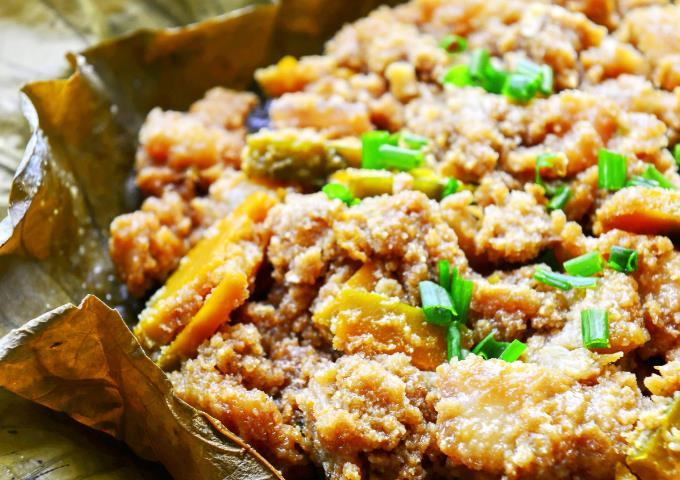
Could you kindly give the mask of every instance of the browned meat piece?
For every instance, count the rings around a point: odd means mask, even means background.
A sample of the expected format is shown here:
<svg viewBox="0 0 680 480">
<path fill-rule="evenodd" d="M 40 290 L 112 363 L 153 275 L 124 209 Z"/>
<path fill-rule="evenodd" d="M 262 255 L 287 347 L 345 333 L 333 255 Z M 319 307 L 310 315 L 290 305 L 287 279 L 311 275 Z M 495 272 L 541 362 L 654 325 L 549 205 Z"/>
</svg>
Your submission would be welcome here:
<svg viewBox="0 0 680 480">
<path fill-rule="evenodd" d="M 141 296 L 155 283 L 164 281 L 177 264 L 189 247 L 188 237 L 192 229 L 192 223 L 188 215 L 187 207 L 177 193 L 167 192 L 161 198 L 151 197 L 146 200 L 139 211 L 119 216 L 111 224 L 109 245 L 110 253 L 118 275 L 126 284 L 130 292 L 136 296 Z"/>
<path fill-rule="evenodd" d="M 537 257 L 540 252 L 551 244 L 553 232 L 551 226 L 551 218 L 545 207 L 536 200 L 535 192 L 518 190 L 510 193 L 502 204 L 485 206 L 480 226 L 475 236 L 476 253 L 486 258 L 491 262 L 508 262 L 515 263 L 527 261 Z"/>
<path fill-rule="evenodd" d="M 256 95 L 250 92 L 244 92 L 215 87 L 207 92 L 202 99 L 191 105 L 189 112 L 194 116 L 198 118 L 206 125 L 218 126 L 229 130 L 244 129 L 247 117 L 251 109 L 257 105 L 258 101 Z"/>
<path fill-rule="evenodd" d="M 367 108 L 362 103 L 351 103 L 337 98 L 325 99 L 317 95 L 308 93 L 289 93 L 271 102 L 270 115 L 273 127 L 278 128 L 311 128 L 321 131 L 330 137 L 339 137 L 357 135 L 372 129 Z"/>
<path fill-rule="evenodd" d="M 380 474 L 386 478 L 403 479 L 425 478 L 423 459 L 431 441 L 431 434 L 424 421 L 423 414 L 419 408 L 428 390 L 428 377 L 410 365 L 407 357 L 401 354 L 367 359 L 359 355 L 344 356 L 334 363 L 318 371 L 307 389 L 298 394 L 298 402 L 305 416 L 304 437 L 313 460 L 323 467 L 326 478 L 335 480 L 368 478 Z"/>
<path fill-rule="evenodd" d="M 680 21 L 680 7 L 673 5 L 658 6 L 654 5 L 646 8 L 638 8 L 631 11 L 625 16 L 620 27 L 616 33 L 618 38 L 633 45 L 642 52 L 653 69 L 652 78 L 655 84 L 667 90 L 671 90 L 680 85 L 680 67 L 678 67 L 678 53 L 680 49 L 680 33 L 676 27 Z"/>
<path fill-rule="evenodd" d="M 437 372 L 436 392 L 441 399 L 437 404 L 437 444 L 453 463 L 494 475 L 503 475 L 507 478 L 571 478 L 582 475 L 594 479 L 610 479 L 616 461 L 623 461 L 628 447 L 624 435 L 633 429 L 637 418 L 641 397 L 634 375 L 629 373 L 611 373 L 602 375 L 594 385 L 584 385 L 557 369 L 520 362 L 509 363 L 494 359 L 485 361 L 473 355 L 464 360 L 442 365 Z"/>
</svg>

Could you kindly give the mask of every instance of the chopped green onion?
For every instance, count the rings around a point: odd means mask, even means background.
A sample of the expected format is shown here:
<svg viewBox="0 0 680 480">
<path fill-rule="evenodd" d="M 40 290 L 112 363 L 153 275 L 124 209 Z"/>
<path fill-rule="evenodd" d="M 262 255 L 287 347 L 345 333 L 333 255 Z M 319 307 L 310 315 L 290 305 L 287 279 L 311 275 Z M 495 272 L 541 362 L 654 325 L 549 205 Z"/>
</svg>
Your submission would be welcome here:
<svg viewBox="0 0 680 480">
<path fill-rule="evenodd" d="M 652 165 L 648 165 L 642 176 L 644 178 L 655 182 L 661 187 L 667 189 L 677 189 L 656 167 Z"/>
<path fill-rule="evenodd" d="M 541 82 L 539 86 L 539 92 L 547 97 L 553 93 L 554 77 L 553 70 L 550 66 L 546 65 L 541 66 L 542 75 Z"/>
<path fill-rule="evenodd" d="M 516 339 L 508 345 L 500 356 L 500 359 L 510 363 L 518 359 L 523 353 L 527 347 L 524 343 Z"/>
<path fill-rule="evenodd" d="M 454 268 L 451 277 L 451 296 L 454 307 L 458 315 L 458 321 L 464 324 L 467 324 L 474 286 L 474 282 L 460 277 L 456 268 Z"/>
<path fill-rule="evenodd" d="M 506 83 L 509 74 L 502 70 L 497 69 L 489 62 L 486 69 L 485 75 L 481 81 L 481 85 L 487 92 L 492 93 L 499 94 L 503 92 L 503 88 Z"/>
<path fill-rule="evenodd" d="M 584 346 L 589 349 L 598 348 L 610 348 L 608 313 L 606 310 L 598 309 L 587 309 L 581 311 L 581 315 L 582 337 Z"/>
<path fill-rule="evenodd" d="M 481 82 L 485 77 L 487 69 L 490 63 L 490 55 L 488 50 L 484 49 L 477 49 L 472 51 L 469 64 L 469 68 L 471 79 Z"/>
<path fill-rule="evenodd" d="M 423 154 L 421 151 L 404 148 L 388 144 L 384 144 L 379 146 L 378 152 L 379 156 L 379 160 L 385 168 L 392 168 L 403 171 L 407 171 L 417 167 L 423 163 Z"/>
<path fill-rule="evenodd" d="M 601 254 L 597 251 L 593 251 L 571 259 L 563 263 L 566 272 L 571 275 L 586 277 L 591 276 L 602 271 L 604 267 L 604 260 Z"/>
<path fill-rule="evenodd" d="M 555 192 L 553 197 L 549 200 L 547 208 L 551 211 L 564 208 L 570 199 L 572 194 L 570 188 L 565 185 L 561 185 Z"/>
<path fill-rule="evenodd" d="M 534 98 L 540 86 L 541 78 L 540 76 L 530 76 L 519 73 L 514 73 L 509 75 L 502 89 L 502 93 L 511 99 L 521 103 L 525 103 Z"/>
<path fill-rule="evenodd" d="M 461 337 L 458 322 L 455 322 L 448 326 L 447 333 L 447 361 L 451 362 L 449 361 L 454 357 L 461 361 L 464 358 L 461 345 Z"/>
<path fill-rule="evenodd" d="M 322 190 L 330 200 L 336 199 L 340 200 L 349 206 L 354 205 L 361 200 L 354 198 L 350 190 L 344 185 L 337 183 L 330 183 L 323 186 Z"/>
<path fill-rule="evenodd" d="M 455 311 L 448 293 L 446 289 L 435 283 L 430 281 L 422 281 L 419 285 L 422 306 L 426 320 L 430 323 L 441 326 L 448 326 L 453 320 Z"/>
<path fill-rule="evenodd" d="M 679 143 L 674 146 L 673 155 L 676 163 L 679 169 L 680 169 L 680 143 Z"/>
<path fill-rule="evenodd" d="M 448 291 L 451 287 L 451 276 L 450 265 L 448 260 L 439 260 L 438 265 L 439 285 Z"/>
<path fill-rule="evenodd" d="M 380 158 L 379 150 L 381 146 L 391 141 L 389 132 L 377 130 L 364 133 L 361 137 L 362 147 L 362 168 L 369 169 L 382 169 Z"/>
<path fill-rule="evenodd" d="M 459 187 L 459 183 L 456 179 L 452 177 L 447 180 L 442 192 L 442 196 L 441 197 L 442 199 L 457 192 Z"/>
<path fill-rule="evenodd" d="M 551 168 L 554 166 L 553 159 L 557 157 L 557 153 L 545 153 L 540 155 L 536 158 L 535 165 L 535 183 L 543 187 L 546 192 L 549 191 L 547 187 L 541 176 L 541 169 L 546 168 Z"/>
<path fill-rule="evenodd" d="M 465 51 L 467 48 L 468 44 L 466 39 L 460 36 L 456 35 L 448 35 L 440 41 L 439 46 L 445 50 L 449 53 L 457 53 Z"/>
<path fill-rule="evenodd" d="M 577 277 L 544 270 L 540 268 L 537 268 L 534 273 L 533 278 L 538 281 L 565 291 L 571 290 L 573 288 L 588 288 L 596 286 L 597 282 L 597 278 L 593 277 Z"/>
<path fill-rule="evenodd" d="M 627 162 L 625 156 L 605 149 L 598 150 L 598 184 L 599 188 L 611 190 L 617 190 L 624 187 L 626 183 L 626 170 Z"/>
<path fill-rule="evenodd" d="M 627 273 L 631 273 L 636 271 L 638 267 L 638 252 L 632 249 L 619 246 L 613 246 L 610 250 L 608 263 L 609 267 L 617 271 Z"/>
<path fill-rule="evenodd" d="M 541 66 L 532 61 L 528 60 L 522 60 L 517 63 L 515 70 L 515 74 L 516 73 L 522 74 L 531 77 L 537 77 L 542 75 L 542 71 Z"/>
<path fill-rule="evenodd" d="M 649 179 L 639 175 L 636 175 L 626 182 L 626 187 L 639 186 L 645 187 L 650 188 L 660 187 L 660 184 L 656 181 L 652 179 Z"/>
<path fill-rule="evenodd" d="M 399 139 L 403 141 L 409 148 L 414 149 L 420 149 L 428 145 L 429 141 L 427 138 L 414 134 L 407 132 L 399 132 Z"/>
<path fill-rule="evenodd" d="M 443 78 L 442 83 L 446 84 L 450 84 L 459 87 L 463 87 L 473 85 L 474 83 L 470 74 L 470 70 L 468 65 L 463 64 L 459 64 L 451 67 L 446 73 Z"/>
<path fill-rule="evenodd" d="M 499 358 L 508 346 L 508 342 L 501 342 L 494 339 L 493 333 L 490 333 L 472 349 L 472 353 L 480 356 L 487 360 L 491 358 Z"/>
</svg>

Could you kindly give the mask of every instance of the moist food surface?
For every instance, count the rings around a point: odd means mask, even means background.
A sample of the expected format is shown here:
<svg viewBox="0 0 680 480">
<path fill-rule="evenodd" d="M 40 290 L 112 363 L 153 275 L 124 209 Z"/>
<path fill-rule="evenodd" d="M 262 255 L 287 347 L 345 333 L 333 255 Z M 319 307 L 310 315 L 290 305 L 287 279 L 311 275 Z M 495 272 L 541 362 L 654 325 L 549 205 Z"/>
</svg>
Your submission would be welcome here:
<svg viewBox="0 0 680 480">
<path fill-rule="evenodd" d="M 111 226 L 110 251 L 119 275 L 136 296 L 152 295 L 136 332 L 149 354 L 166 369 L 179 397 L 214 416 L 258 450 L 289 478 L 377 479 L 474 478 L 630 478 L 635 448 L 654 466 L 655 454 L 679 466 L 678 440 L 666 440 L 667 450 L 646 451 L 644 445 L 667 417 L 680 386 L 680 179 L 672 150 L 680 139 L 680 7 L 662 0 L 633 1 L 415 0 L 394 8 L 382 7 L 341 30 L 326 44 L 323 55 L 283 60 L 255 73 L 267 103 L 252 94 L 215 87 L 185 112 L 151 110 L 140 132 L 136 166 L 136 182 L 146 198 L 139 210 L 116 218 Z M 496 341 L 526 343 L 526 351 L 514 362 L 472 354 L 447 361 L 447 331 L 426 322 L 421 305 L 421 281 L 437 281 L 442 259 L 474 284 L 468 317 L 460 330 L 460 346 L 468 353 L 491 333 Z M 442 80 L 453 65 L 468 65 L 475 49 L 487 49 L 496 68 L 512 71 L 524 60 L 551 67 L 555 90 L 522 103 L 475 85 L 455 86 Z M 604 267 L 593 288 L 558 289 L 535 278 L 537 268 L 557 270 L 566 261 L 593 251 L 608 257 L 613 246 L 637 251 L 637 267 L 633 272 Z M 412 133 L 422 139 L 420 170 L 382 172 L 359 170 L 366 155 L 365 134 L 377 130 Z M 643 178 L 652 166 L 663 179 L 616 190 L 603 188 L 598 156 L 602 148 L 626 157 L 626 179 Z M 584 347 L 582 311 L 607 311 L 609 347 Z M 347 202 L 318 190 L 328 182 L 370 185 Z M 448 34 L 466 38 L 468 50 L 451 54 L 438 44 Z M 555 189 L 568 186 L 568 201 L 554 208 Z M 538 157 L 551 153 L 551 167 L 535 172 Z M 442 180 L 457 180 L 455 193 L 443 195 Z M 658 478 L 675 478 L 667 469 Z"/>
</svg>

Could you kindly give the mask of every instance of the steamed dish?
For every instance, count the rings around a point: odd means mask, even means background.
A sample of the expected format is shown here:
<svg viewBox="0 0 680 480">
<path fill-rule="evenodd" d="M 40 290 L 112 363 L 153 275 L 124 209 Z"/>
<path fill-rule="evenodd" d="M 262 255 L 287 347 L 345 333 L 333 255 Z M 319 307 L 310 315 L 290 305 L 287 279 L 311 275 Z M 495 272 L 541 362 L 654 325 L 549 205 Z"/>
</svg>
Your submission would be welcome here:
<svg viewBox="0 0 680 480">
<path fill-rule="evenodd" d="M 568 2 L 416 0 L 394 8 L 383 7 L 339 31 L 326 45 L 323 55 L 284 59 L 254 74 L 263 95 L 215 87 L 186 112 L 151 110 L 139 135 L 135 182 L 146 197 L 139 210 L 119 217 L 111 224 L 110 252 L 119 274 L 134 295 L 149 296 L 134 333 L 148 354 L 167 372 L 180 398 L 217 418 L 291 478 L 370 479 L 473 478 L 633 478 L 675 478 L 680 470 L 679 402 L 675 396 L 680 387 L 680 252 L 673 242 L 680 233 L 680 94 L 680 8 L 662 1 Z"/>
</svg>

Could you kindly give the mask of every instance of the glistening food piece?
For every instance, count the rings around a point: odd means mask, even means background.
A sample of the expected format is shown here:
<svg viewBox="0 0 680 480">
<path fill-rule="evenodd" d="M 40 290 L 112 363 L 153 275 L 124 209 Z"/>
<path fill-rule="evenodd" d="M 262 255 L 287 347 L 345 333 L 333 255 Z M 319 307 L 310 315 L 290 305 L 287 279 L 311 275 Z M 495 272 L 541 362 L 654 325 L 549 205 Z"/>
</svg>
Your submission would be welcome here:
<svg viewBox="0 0 680 480">
<path fill-rule="evenodd" d="M 680 254 L 676 246 L 678 172 L 672 151 L 678 141 L 678 96 L 671 91 L 674 56 L 649 40 L 648 28 L 634 19 L 655 18 L 671 38 L 678 7 L 632 4 L 598 5 L 569 2 L 417 0 L 392 8 L 383 7 L 339 31 L 327 44 L 322 55 L 283 60 L 254 74 L 267 97 L 258 99 L 235 90 L 212 90 L 185 111 L 151 110 L 140 136 L 135 177 L 147 198 L 141 209 L 110 224 L 112 258 L 129 291 L 148 300 L 135 331 L 147 354 L 162 367 L 179 397 L 244 439 L 288 478 L 371 479 L 482 478 L 672 478 L 676 474 L 678 365 L 680 346 Z"/>
</svg>

